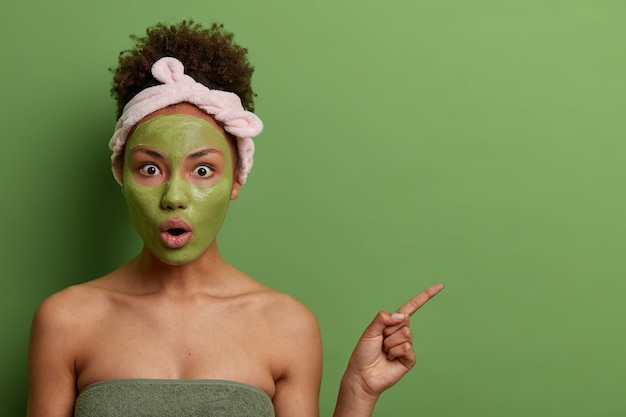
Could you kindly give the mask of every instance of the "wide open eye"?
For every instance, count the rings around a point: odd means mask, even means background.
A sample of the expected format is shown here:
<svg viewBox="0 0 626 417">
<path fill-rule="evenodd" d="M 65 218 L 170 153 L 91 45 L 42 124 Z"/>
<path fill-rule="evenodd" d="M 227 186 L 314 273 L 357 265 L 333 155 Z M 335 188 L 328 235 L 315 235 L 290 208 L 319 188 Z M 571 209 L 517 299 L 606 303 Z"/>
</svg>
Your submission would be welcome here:
<svg viewBox="0 0 626 417">
<path fill-rule="evenodd" d="M 213 173 L 213 172 L 212 168 L 206 165 L 198 165 L 193 171 L 193 175 L 194 175 L 201 178 L 206 178 L 210 177 Z"/>
<path fill-rule="evenodd" d="M 152 164 L 145 164 L 147 165 L 143 165 L 140 169 L 140 173 L 146 176 L 155 176 L 161 174 L 160 170 L 156 165 Z"/>
</svg>

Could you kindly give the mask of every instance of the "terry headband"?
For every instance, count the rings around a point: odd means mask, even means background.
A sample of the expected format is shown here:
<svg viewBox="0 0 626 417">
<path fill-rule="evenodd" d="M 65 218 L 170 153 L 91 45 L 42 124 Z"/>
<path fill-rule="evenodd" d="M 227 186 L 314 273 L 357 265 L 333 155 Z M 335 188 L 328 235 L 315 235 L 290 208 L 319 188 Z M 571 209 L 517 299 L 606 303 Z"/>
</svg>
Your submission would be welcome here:
<svg viewBox="0 0 626 417">
<path fill-rule="evenodd" d="M 113 173 L 117 182 L 122 185 L 122 163 L 116 163 L 121 156 L 129 134 L 137 123 L 150 114 L 156 111 L 174 104 L 185 102 L 191 103 L 211 116 L 223 126 L 224 130 L 235 136 L 237 140 L 237 146 L 241 164 L 239 168 L 238 180 L 243 185 L 253 164 L 254 143 L 252 139 L 262 131 L 263 125 L 259 117 L 253 113 L 243 109 L 240 99 L 235 93 L 217 90 L 211 90 L 184 73 L 184 66 L 178 59 L 171 57 L 163 57 L 153 64 L 151 71 L 154 77 L 163 84 L 158 85 L 144 89 L 130 100 L 124 107 L 123 112 L 116 125 L 114 133 L 109 143 L 109 147 L 112 151 Z"/>
</svg>

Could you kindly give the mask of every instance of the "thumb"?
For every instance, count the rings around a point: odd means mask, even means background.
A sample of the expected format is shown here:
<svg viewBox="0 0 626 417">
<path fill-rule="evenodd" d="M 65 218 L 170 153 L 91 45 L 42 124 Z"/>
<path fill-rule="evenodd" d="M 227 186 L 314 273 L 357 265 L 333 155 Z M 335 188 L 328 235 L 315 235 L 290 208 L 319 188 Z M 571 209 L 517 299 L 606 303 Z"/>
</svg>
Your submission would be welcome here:
<svg viewBox="0 0 626 417">
<path fill-rule="evenodd" d="M 394 326 L 402 323 L 409 317 L 405 314 L 401 313 L 391 313 L 384 311 L 380 311 L 376 316 L 370 324 L 368 325 L 363 334 L 363 338 L 373 338 L 383 336 L 384 329 L 390 326 Z"/>
</svg>

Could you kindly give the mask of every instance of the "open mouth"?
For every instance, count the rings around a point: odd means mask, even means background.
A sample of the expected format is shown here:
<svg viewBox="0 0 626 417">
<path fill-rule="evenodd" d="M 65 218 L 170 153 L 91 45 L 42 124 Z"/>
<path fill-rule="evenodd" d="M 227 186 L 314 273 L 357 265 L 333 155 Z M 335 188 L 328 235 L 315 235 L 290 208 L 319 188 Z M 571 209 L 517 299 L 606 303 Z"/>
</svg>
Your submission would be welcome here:
<svg viewBox="0 0 626 417">
<path fill-rule="evenodd" d="M 191 226 L 185 221 L 181 219 L 169 219 L 160 226 L 160 237 L 165 246 L 176 249 L 182 247 L 188 243 L 191 238 L 192 232 Z"/>
<path fill-rule="evenodd" d="M 173 236 L 179 236 L 187 232 L 185 229 L 181 228 L 171 228 L 167 230 L 167 234 L 168 233 Z"/>
</svg>

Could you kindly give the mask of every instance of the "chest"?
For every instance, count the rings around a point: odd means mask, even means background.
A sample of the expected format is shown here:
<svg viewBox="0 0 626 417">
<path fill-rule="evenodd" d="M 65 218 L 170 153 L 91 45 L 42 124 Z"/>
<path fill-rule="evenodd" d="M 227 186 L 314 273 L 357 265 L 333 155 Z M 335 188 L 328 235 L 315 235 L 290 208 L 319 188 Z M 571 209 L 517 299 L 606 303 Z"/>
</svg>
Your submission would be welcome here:
<svg viewBox="0 0 626 417">
<path fill-rule="evenodd" d="M 191 379 L 220 379 L 237 381 L 260 387 L 271 395 L 274 389 L 274 382 L 279 376 L 281 367 L 277 344 L 279 336 L 273 334 L 271 325 L 258 310 L 244 306 L 218 306 L 197 304 L 185 306 L 165 306 L 146 303 L 129 306 L 118 306 L 93 319 L 90 330 L 78 344 L 81 348 L 76 360 L 79 388 L 101 380 L 128 378 Z"/>
</svg>

